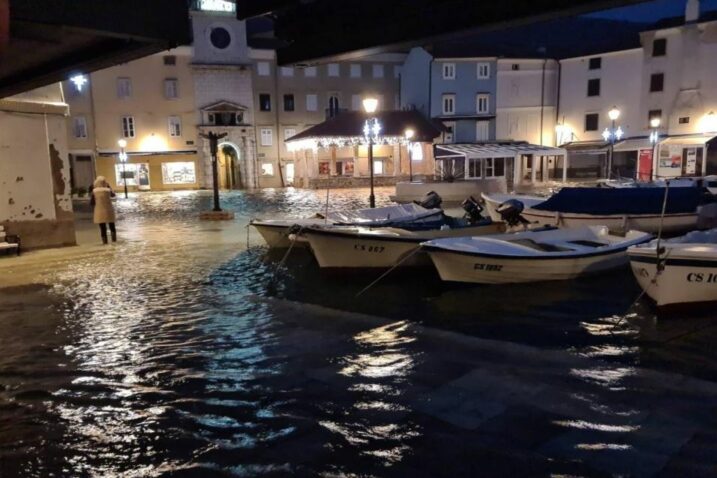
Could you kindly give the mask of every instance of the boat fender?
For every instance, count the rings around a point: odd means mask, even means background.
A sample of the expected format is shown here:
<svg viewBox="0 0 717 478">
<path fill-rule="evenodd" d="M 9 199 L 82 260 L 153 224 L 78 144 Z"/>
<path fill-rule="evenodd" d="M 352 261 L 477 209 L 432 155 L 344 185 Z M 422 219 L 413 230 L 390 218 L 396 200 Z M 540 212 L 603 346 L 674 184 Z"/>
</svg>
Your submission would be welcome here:
<svg viewBox="0 0 717 478">
<path fill-rule="evenodd" d="M 622 231 L 627 232 L 629 219 L 627 215 L 624 215 L 622 219 Z"/>
<path fill-rule="evenodd" d="M 562 215 L 560 211 L 556 211 L 555 214 L 555 224 L 554 224 L 556 227 L 560 225 L 562 221 Z"/>
</svg>

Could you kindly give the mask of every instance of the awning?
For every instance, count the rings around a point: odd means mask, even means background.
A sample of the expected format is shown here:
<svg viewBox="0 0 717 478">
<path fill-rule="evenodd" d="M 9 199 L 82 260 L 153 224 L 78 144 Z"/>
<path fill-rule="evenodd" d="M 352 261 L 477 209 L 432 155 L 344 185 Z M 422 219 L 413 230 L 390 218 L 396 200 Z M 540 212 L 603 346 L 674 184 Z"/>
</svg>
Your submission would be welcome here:
<svg viewBox="0 0 717 478">
<path fill-rule="evenodd" d="M 602 141 L 577 141 L 565 144 L 564 143 L 563 148 L 567 151 L 577 154 L 606 154 L 609 143 Z"/>
<path fill-rule="evenodd" d="M 493 142 L 495 143 L 446 144 L 436 145 L 434 155 L 435 159 L 447 158 L 459 156 L 463 156 L 467 158 L 486 158 L 513 157 L 524 154 L 541 156 L 566 155 L 565 149 L 540 145 L 536 145 L 525 142 Z"/>
<path fill-rule="evenodd" d="M 614 152 L 619 152 L 638 151 L 644 149 L 648 149 L 652 151 L 653 145 L 648 138 L 634 138 L 628 139 L 615 144 L 614 148 Z"/>
<path fill-rule="evenodd" d="M 662 140 L 661 145 L 667 145 L 671 144 L 678 145 L 703 145 L 715 138 L 715 136 L 709 135 L 693 135 L 689 136 L 668 137 L 663 142 Z"/>
</svg>

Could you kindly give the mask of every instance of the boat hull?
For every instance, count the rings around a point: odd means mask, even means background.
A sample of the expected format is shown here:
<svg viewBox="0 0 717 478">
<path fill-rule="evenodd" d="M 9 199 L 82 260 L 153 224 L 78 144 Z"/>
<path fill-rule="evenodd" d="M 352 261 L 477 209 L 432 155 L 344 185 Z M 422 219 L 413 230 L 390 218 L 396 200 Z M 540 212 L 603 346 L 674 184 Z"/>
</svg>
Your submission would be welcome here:
<svg viewBox="0 0 717 478">
<path fill-rule="evenodd" d="M 429 249 L 428 253 L 443 281 L 447 281 L 486 284 L 500 284 L 566 280 L 589 274 L 599 273 L 625 266 L 628 261 L 624 250 L 614 250 L 609 253 L 584 257 L 562 258 L 535 258 L 496 257 L 451 251 Z"/>
<path fill-rule="evenodd" d="M 564 228 L 575 228 L 583 226 L 594 226 L 605 225 L 611 233 L 623 233 L 630 229 L 653 233 L 660 231 L 661 215 L 612 215 L 598 216 L 585 214 L 561 213 L 531 209 L 524 209 L 522 214 L 528 221 L 542 225 L 554 226 Z M 673 214 L 665 215 L 662 225 L 662 232 L 666 234 L 672 234 L 692 230 L 697 227 L 698 213 Z"/>
<path fill-rule="evenodd" d="M 657 275 L 657 260 L 654 248 L 641 248 L 636 251 L 631 249 L 628 254 L 632 271 L 638 283 L 649 297 L 655 302 L 658 307 L 664 307 L 685 304 L 700 304 L 717 302 L 717 256 L 710 259 L 681 257 L 668 254 L 663 270 Z"/>
<path fill-rule="evenodd" d="M 353 268 L 357 269 L 376 268 L 391 268 L 400 262 L 400 266 L 430 266 L 431 262 L 426 255 L 416 251 L 420 248 L 420 243 L 430 239 L 450 237 L 461 235 L 480 235 L 500 233 L 504 231 L 503 223 L 491 224 L 457 229 L 428 231 L 406 237 L 342 232 L 335 230 L 314 228 L 306 230 L 302 233 L 309 244 L 321 268 Z M 402 262 L 410 253 L 415 255 Z"/>
<path fill-rule="evenodd" d="M 546 199 L 537 197 L 516 195 L 492 194 L 482 194 L 481 196 L 484 201 L 486 212 L 493 221 L 502 221 L 503 219 L 501 215 L 497 212 L 497 208 L 504 202 L 510 199 L 515 199 L 521 201 L 526 208 L 544 201 Z"/>
<path fill-rule="evenodd" d="M 290 234 L 291 226 L 271 224 L 252 223 L 251 225 L 256 229 L 270 248 L 289 248 L 294 240 L 294 247 L 306 247 L 307 243 L 300 237 L 293 239 Z"/>
</svg>

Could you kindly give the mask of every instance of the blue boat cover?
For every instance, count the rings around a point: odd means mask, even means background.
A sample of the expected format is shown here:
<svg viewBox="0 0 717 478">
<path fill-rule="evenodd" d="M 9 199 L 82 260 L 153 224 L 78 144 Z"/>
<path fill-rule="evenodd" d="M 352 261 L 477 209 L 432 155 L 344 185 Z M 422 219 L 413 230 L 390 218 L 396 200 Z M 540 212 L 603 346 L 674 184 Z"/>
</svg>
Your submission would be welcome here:
<svg viewBox="0 0 717 478">
<path fill-rule="evenodd" d="M 569 213 L 599 215 L 620 215 L 661 214 L 665 188 L 653 187 L 649 188 L 564 188 L 543 202 L 532 207 L 532 209 Z M 689 213 L 695 212 L 700 202 L 703 189 L 695 187 L 669 188 L 666 210 L 667 214 Z"/>
</svg>

